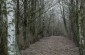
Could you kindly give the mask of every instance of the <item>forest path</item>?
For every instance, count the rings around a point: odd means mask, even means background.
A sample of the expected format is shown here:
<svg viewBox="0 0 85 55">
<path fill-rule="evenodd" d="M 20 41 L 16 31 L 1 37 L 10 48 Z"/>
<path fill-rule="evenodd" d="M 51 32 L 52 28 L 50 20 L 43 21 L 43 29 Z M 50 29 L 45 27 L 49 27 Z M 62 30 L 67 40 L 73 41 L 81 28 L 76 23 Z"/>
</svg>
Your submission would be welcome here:
<svg viewBox="0 0 85 55">
<path fill-rule="evenodd" d="M 21 51 L 21 55 L 79 55 L 78 47 L 76 47 L 76 46 L 73 42 L 73 41 L 68 39 L 67 37 L 59 36 L 53 36 L 49 37 L 45 37 L 41 39 L 39 39 L 41 40 L 31 45 L 28 49 L 24 50 Z"/>
</svg>

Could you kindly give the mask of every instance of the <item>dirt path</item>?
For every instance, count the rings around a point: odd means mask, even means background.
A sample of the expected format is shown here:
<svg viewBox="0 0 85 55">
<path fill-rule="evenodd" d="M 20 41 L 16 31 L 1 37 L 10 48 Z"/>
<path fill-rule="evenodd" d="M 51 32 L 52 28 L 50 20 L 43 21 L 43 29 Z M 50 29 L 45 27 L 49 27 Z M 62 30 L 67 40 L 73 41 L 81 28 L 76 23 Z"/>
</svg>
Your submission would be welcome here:
<svg viewBox="0 0 85 55">
<path fill-rule="evenodd" d="M 21 55 L 79 55 L 78 47 L 76 47 L 74 43 L 66 37 L 58 36 L 53 36 L 49 37 L 45 37 L 39 41 L 34 44 L 31 45 L 28 49 L 21 51 Z"/>
</svg>

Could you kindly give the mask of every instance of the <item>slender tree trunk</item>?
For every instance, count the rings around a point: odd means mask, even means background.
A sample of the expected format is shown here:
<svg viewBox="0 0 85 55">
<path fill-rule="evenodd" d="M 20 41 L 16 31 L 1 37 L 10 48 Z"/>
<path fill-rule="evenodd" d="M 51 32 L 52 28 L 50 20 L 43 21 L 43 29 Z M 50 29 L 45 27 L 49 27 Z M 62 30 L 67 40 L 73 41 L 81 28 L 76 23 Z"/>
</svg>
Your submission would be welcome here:
<svg viewBox="0 0 85 55">
<path fill-rule="evenodd" d="M 27 22 L 27 0 L 24 0 L 24 19 L 23 28 L 24 40 L 26 40 L 26 34 Z"/>
<path fill-rule="evenodd" d="M 15 29 L 16 33 L 15 32 L 16 36 L 17 42 L 20 49 L 19 42 L 19 33 L 20 35 L 19 31 L 20 32 L 19 28 L 20 16 L 19 9 L 20 11 L 19 6 L 19 0 L 17 0 L 17 7 L 16 12 L 17 10 L 16 15 L 15 22 L 16 26 L 15 24 L 16 30 Z"/>
<path fill-rule="evenodd" d="M 5 1 L 4 1 L 0 3 L 0 46 L 1 50 L 0 48 L 0 54 L 3 55 L 7 55 L 7 24 L 6 13 L 2 13 L 2 10 L 6 12 L 6 6 Z M 4 3 L 3 4 L 3 2 L 4 2 Z"/>
</svg>

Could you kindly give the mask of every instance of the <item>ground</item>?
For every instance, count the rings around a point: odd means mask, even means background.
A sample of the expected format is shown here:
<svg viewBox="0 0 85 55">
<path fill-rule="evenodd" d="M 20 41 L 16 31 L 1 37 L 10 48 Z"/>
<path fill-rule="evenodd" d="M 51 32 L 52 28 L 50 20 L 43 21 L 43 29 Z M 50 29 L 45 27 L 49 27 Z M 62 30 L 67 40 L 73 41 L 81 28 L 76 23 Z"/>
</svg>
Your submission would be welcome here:
<svg viewBox="0 0 85 55">
<path fill-rule="evenodd" d="M 73 43 L 74 42 L 66 37 L 60 36 L 52 36 L 50 37 L 45 37 L 43 38 L 39 41 L 31 45 L 28 49 L 24 50 L 21 51 L 21 55 L 79 55 L 79 51 L 77 46 L 76 48 L 76 45 Z"/>
</svg>

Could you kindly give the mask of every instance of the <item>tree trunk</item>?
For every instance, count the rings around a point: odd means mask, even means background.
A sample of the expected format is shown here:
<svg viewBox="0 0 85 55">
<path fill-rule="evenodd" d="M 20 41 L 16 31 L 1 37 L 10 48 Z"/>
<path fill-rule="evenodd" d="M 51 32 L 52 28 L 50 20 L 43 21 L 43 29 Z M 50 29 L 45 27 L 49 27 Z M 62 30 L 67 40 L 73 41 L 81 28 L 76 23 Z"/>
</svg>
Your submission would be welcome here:
<svg viewBox="0 0 85 55">
<path fill-rule="evenodd" d="M 7 13 L 8 11 L 7 15 L 8 23 L 7 22 L 8 28 L 8 34 L 7 41 L 8 51 L 8 55 L 20 55 L 19 52 L 19 51 L 16 38 L 15 31 L 15 15 L 14 17 L 15 13 L 15 11 L 14 13 L 15 9 L 14 11 L 15 5 L 13 0 L 6 0 L 6 3 L 7 7 L 6 5 L 7 9 Z"/>
</svg>

